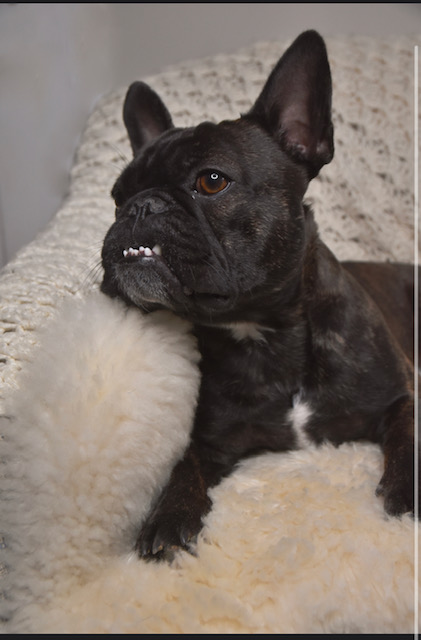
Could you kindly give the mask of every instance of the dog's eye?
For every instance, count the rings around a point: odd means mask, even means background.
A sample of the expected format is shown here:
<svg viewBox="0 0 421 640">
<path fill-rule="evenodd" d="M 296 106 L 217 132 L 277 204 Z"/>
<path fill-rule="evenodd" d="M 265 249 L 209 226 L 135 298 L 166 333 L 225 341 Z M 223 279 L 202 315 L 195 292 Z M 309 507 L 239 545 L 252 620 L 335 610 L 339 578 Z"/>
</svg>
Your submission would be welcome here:
<svg viewBox="0 0 421 640">
<path fill-rule="evenodd" d="M 220 192 L 228 186 L 229 182 L 227 178 L 223 175 L 215 171 L 208 171 L 198 176 L 195 186 L 196 191 L 204 195 L 213 195 Z"/>
</svg>

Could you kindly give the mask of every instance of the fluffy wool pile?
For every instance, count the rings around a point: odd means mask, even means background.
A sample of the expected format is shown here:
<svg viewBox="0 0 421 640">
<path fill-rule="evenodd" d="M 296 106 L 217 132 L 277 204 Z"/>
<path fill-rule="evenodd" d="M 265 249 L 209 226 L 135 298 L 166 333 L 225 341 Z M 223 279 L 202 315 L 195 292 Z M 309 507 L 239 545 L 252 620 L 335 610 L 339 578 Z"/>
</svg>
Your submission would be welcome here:
<svg viewBox="0 0 421 640">
<path fill-rule="evenodd" d="M 165 311 L 146 317 L 136 310 L 127 310 L 123 304 L 96 293 L 82 300 L 65 302 L 57 317 L 40 336 L 40 345 L 19 379 L 21 391 L 7 403 L 7 416 L 1 421 L 3 476 L 2 520 L 7 542 L 8 582 L 6 607 L 17 613 L 11 629 L 28 631 L 47 630 L 33 625 L 35 620 L 49 614 L 52 600 L 70 593 L 102 572 L 112 558 L 126 555 L 133 546 L 138 527 L 156 493 L 168 478 L 171 468 L 187 446 L 199 382 L 197 367 L 198 355 L 188 325 Z"/>
<path fill-rule="evenodd" d="M 142 562 L 131 553 L 137 530 L 188 441 L 199 381 L 197 352 L 187 324 L 164 312 L 145 317 L 98 293 L 100 245 L 114 214 L 109 189 L 129 156 L 129 146 L 120 116 L 125 87 L 102 98 L 89 119 L 74 166 L 69 197 L 48 228 L 0 273 L 0 354 L 1 471 L 0 608 L 5 632 L 54 633 L 413 633 L 418 600 L 418 572 L 414 564 L 414 523 L 408 515 L 399 520 L 387 517 L 374 491 L 383 470 L 380 450 L 371 444 L 346 444 L 336 449 L 328 445 L 287 454 L 265 454 L 244 462 L 211 493 L 214 503 L 193 555 L 180 551 L 172 565 Z M 333 75 L 336 157 L 308 189 L 324 239 L 340 258 L 411 261 L 413 253 L 413 164 L 412 160 L 413 38 L 382 40 L 350 37 L 327 40 Z M 288 43 L 261 43 L 235 54 L 186 63 L 147 80 L 162 95 L 178 126 L 236 116 L 250 107 L 270 70 Z"/>
</svg>

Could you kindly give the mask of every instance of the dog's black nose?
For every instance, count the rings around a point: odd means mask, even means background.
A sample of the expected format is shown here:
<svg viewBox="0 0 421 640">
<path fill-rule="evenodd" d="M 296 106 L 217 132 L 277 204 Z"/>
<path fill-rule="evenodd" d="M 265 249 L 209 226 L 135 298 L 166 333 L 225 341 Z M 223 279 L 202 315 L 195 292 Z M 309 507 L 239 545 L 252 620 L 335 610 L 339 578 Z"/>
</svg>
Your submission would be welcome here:
<svg viewBox="0 0 421 640">
<path fill-rule="evenodd" d="M 168 208 L 168 204 L 162 199 L 156 196 L 150 196 L 145 199 L 138 201 L 134 202 L 131 207 L 129 213 L 130 216 L 134 216 L 138 219 L 142 220 L 147 216 L 153 214 L 162 213 Z"/>
</svg>

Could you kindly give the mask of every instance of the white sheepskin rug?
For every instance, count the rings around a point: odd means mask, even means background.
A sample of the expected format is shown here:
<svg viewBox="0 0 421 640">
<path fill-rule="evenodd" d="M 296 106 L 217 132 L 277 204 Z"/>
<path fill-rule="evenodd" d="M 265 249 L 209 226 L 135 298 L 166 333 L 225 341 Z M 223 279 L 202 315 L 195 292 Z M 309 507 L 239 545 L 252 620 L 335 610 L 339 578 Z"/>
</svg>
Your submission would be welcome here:
<svg viewBox="0 0 421 640">
<path fill-rule="evenodd" d="M 330 446 L 283 454 L 265 454 L 244 462 L 211 493 L 215 506 L 206 519 L 194 556 L 180 550 L 172 565 L 140 561 L 132 552 L 137 531 L 151 504 L 187 444 L 198 390 L 198 355 L 187 324 L 164 312 L 144 316 L 96 293 L 81 299 L 69 299 L 54 321 L 49 323 L 14 395 L 8 400 L 8 417 L 2 423 L 2 528 L 4 534 L 1 608 L 7 633 L 413 633 L 417 591 L 414 579 L 414 523 L 408 515 L 400 520 L 387 517 L 374 492 L 382 472 L 382 457 L 378 447 L 368 444 L 346 444 L 336 449 Z"/>
<path fill-rule="evenodd" d="M 167 480 L 172 467 L 187 446 L 198 389 L 198 355 L 188 325 L 166 311 L 146 316 L 96 292 L 84 300 L 67 300 L 54 323 L 49 323 L 40 338 L 41 344 L 20 381 L 20 390 L 9 400 L 8 419 L 1 421 L 0 432 L 4 438 L 1 451 L 3 466 L 1 510 L 7 572 L 4 606 L 17 614 L 10 630 L 35 632 L 46 630 L 48 615 L 53 613 L 59 598 L 67 598 L 104 571 L 114 559 L 126 556 L 132 547 L 140 524 L 156 494 Z"/>
</svg>

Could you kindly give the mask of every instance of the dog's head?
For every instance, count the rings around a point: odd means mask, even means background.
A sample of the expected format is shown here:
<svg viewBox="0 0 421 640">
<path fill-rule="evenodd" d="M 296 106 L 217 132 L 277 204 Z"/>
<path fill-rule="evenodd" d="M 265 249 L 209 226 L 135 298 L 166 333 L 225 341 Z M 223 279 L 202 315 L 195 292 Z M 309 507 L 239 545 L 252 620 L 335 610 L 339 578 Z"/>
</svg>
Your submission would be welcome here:
<svg viewBox="0 0 421 640">
<path fill-rule="evenodd" d="M 299 36 L 279 60 L 252 109 L 237 120 L 214 124 L 206 121 L 193 128 L 175 128 L 166 108 L 154 91 L 141 81 L 132 84 L 127 93 L 123 114 L 134 157 L 115 183 L 112 194 L 116 204 L 116 219 L 106 235 L 102 253 L 104 272 L 102 290 L 109 295 L 118 296 L 146 311 L 167 308 L 196 322 L 255 320 L 257 310 L 273 303 L 274 290 L 279 297 L 295 283 L 301 270 L 306 236 L 305 212 L 302 201 L 308 183 L 333 156 L 333 129 L 331 121 L 331 77 L 324 41 L 315 31 L 308 31 Z"/>
</svg>

